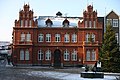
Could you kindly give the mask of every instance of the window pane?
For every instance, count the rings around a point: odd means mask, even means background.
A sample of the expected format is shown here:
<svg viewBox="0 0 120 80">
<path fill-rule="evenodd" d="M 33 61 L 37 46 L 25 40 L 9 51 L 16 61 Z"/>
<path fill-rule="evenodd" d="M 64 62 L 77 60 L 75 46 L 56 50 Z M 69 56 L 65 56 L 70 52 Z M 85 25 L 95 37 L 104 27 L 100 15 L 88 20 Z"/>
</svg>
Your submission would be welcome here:
<svg viewBox="0 0 120 80">
<path fill-rule="evenodd" d="M 69 42 L 69 34 L 65 34 L 64 36 L 64 40 L 65 42 Z"/>
<path fill-rule="evenodd" d="M 46 42 L 51 42 L 51 34 L 46 34 Z"/>
<path fill-rule="evenodd" d="M 20 20 L 20 26 L 23 27 L 23 20 Z"/>
<path fill-rule="evenodd" d="M 38 60 L 43 60 L 44 58 L 44 56 L 41 50 L 39 50 L 38 53 Z"/>
<path fill-rule="evenodd" d="M 24 60 L 24 51 L 22 50 L 20 50 L 20 60 Z"/>
<path fill-rule="evenodd" d="M 72 36 L 72 42 L 77 42 L 77 36 L 78 35 L 74 34 Z"/>
<path fill-rule="evenodd" d="M 25 34 L 23 32 L 21 35 L 21 41 L 25 41 Z"/>
<path fill-rule="evenodd" d="M 85 28 L 87 28 L 87 21 L 85 21 Z"/>
<path fill-rule="evenodd" d="M 86 60 L 89 61 L 90 61 L 90 52 L 91 51 L 87 50 L 86 55 Z"/>
<path fill-rule="evenodd" d="M 29 33 L 27 33 L 26 37 L 27 41 L 31 41 L 31 34 Z"/>
<path fill-rule="evenodd" d="M 95 51 L 93 49 L 92 54 L 92 60 L 95 60 Z"/>
<path fill-rule="evenodd" d="M 25 60 L 29 60 L 29 51 L 27 49 L 25 52 Z"/>
<path fill-rule="evenodd" d="M 44 38 L 44 35 L 43 34 L 39 34 L 38 40 L 39 42 L 43 42 Z"/>
<path fill-rule="evenodd" d="M 26 19 L 25 21 L 25 27 L 29 26 L 28 25 L 28 21 Z"/>
</svg>

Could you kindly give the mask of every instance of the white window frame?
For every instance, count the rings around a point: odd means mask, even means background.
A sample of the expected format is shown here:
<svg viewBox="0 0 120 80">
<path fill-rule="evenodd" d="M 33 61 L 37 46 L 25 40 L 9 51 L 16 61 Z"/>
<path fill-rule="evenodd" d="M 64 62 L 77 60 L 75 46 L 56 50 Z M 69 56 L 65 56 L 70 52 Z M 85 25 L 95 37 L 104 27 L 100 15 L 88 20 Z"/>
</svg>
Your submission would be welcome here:
<svg viewBox="0 0 120 80">
<path fill-rule="evenodd" d="M 24 50 L 20 50 L 20 60 L 24 60 Z"/>
<path fill-rule="evenodd" d="M 44 60 L 44 55 L 41 49 L 38 51 L 38 60 Z"/>
<path fill-rule="evenodd" d="M 25 52 L 25 60 L 29 60 L 29 55 L 30 57 L 29 52 L 28 48 Z"/>
<path fill-rule="evenodd" d="M 74 34 L 72 34 L 72 41 L 73 43 L 77 42 L 77 36 L 74 32 Z"/>
<path fill-rule="evenodd" d="M 86 42 L 90 42 L 89 41 L 90 34 L 88 32 L 86 35 Z"/>
<path fill-rule="evenodd" d="M 96 52 L 93 48 L 91 55 L 91 60 L 94 61 L 96 60 Z"/>
<path fill-rule="evenodd" d="M 86 61 L 90 61 L 90 50 L 87 50 L 86 53 Z"/>
<path fill-rule="evenodd" d="M 23 27 L 23 20 L 20 20 L 20 27 Z"/>
<path fill-rule="evenodd" d="M 51 42 L 51 34 L 46 34 L 46 42 Z"/>
<path fill-rule="evenodd" d="M 89 21 L 89 28 L 93 27 L 92 26 L 92 21 Z"/>
<path fill-rule="evenodd" d="M 60 42 L 61 40 L 60 34 L 55 34 L 55 40 L 56 42 Z"/>
<path fill-rule="evenodd" d="M 87 25 L 87 21 L 85 21 L 85 28 L 89 27 Z"/>
<path fill-rule="evenodd" d="M 47 60 L 51 60 L 51 51 L 49 50 L 47 50 L 45 54 L 45 59 Z"/>
<path fill-rule="evenodd" d="M 113 27 L 118 27 L 118 23 L 119 25 L 118 20 L 118 19 L 113 19 Z"/>
<path fill-rule="evenodd" d="M 25 20 L 25 27 L 29 26 L 28 25 L 28 20 Z"/>
<path fill-rule="evenodd" d="M 71 55 L 72 59 L 72 61 L 77 61 L 77 51 L 74 49 Z"/>
<path fill-rule="evenodd" d="M 66 49 L 64 52 L 64 61 L 69 61 L 70 55 L 69 51 Z"/>
<path fill-rule="evenodd" d="M 20 41 L 25 41 L 25 35 L 26 34 L 22 33 L 21 32 Z"/>
<path fill-rule="evenodd" d="M 26 41 L 29 41 L 27 42 L 31 41 L 31 34 L 28 32 L 26 35 Z"/>
<path fill-rule="evenodd" d="M 64 37 L 64 42 L 67 42 L 65 43 L 70 42 L 70 38 L 69 34 L 65 34 Z"/>
<path fill-rule="evenodd" d="M 43 42 L 44 40 L 44 33 L 43 35 L 42 33 L 38 35 L 38 42 Z"/>
<path fill-rule="evenodd" d="M 112 26 L 112 19 L 107 19 L 107 25 L 109 21 Z"/>
<path fill-rule="evenodd" d="M 95 41 L 95 34 L 92 33 L 92 39 L 94 43 Z"/>
</svg>

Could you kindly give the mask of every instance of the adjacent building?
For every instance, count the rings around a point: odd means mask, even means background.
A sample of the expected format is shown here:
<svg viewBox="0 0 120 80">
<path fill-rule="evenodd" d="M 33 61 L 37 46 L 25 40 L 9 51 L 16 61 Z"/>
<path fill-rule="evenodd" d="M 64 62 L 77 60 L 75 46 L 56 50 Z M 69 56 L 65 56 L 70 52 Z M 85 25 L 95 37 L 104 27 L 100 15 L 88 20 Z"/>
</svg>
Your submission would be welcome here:
<svg viewBox="0 0 120 80">
<path fill-rule="evenodd" d="M 104 29 L 106 32 L 106 26 L 108 22 L 111 24 L 113 29 L 116 33 L 115 34 L 117 41 L 117 42 L 119 45 L 119 51 L 120 49 L 120 30 L 119 26 L 120 28 L 119 21 L 119 16 L 120 15 L 116 14 L 113 10 L 105 16 L 105 25 Z"/>
<path fill-rule="evenodd" d="M 69 66 L 77 66 L 87 64 L 95 64 L 96 61 L 98 61 L 99 49 L 102 43 L 103 24 L 103 20 L 101 21 L 100 22 L 100 18 L 97 17 L 97 11 L 95 11 L 93 10 L 93 6 L 89 5 L 87 7 L 87 11 L 86 9 L 83 13 L 83 17 L 63 17 L 61 12 L 56 13 L 56 16 L 40 16 L 36 19 L 35 19 L 33 10 L 30 10 L 30 6 L 26 4 L 23 6 L 23 10 L 20 10 L 19 15 L 19 19 L 17 20 L 15 20 L 15 25 L 13 28 L 13 63 L 16 65 L 46 65 L 58 67 Z"/>
</svg>

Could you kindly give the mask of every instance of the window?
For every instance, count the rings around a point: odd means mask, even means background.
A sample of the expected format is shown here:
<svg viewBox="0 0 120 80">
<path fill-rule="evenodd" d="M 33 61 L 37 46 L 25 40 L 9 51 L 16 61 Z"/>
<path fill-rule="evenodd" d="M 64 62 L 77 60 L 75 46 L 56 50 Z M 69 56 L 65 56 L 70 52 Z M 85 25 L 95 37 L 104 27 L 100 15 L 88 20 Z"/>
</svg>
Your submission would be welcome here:
<svg viewBox="0 0 120 80">
<path fill-rule="evenodd" d="M 91 51 L 87 50 L 86 55 L 86 60 L 89 61 L 90 61 L 90 52 Z"/>
<path fill-rule="evenodd" d="M 51 34 L 46 34 L 46 42 L 51 42 Z"/>
<path fill-rule="evenodd" d="M 39 50 L 38 53 L 38 60 L 43 60 L 44 58 L 44 56 L 42 50 Z"/>
<path fill-rule="evenodd" d="M 94 29 L 96 26 L 96 21 L 92 22 L 94 23 Z"/>
<path fill-rule="evenodd" d="M 47 27 L 51 27 L 52 25 L 49 21 L 47 24 Z"/>
<path fill-rule="evenodd" d="M 38 38 L 38 42 L 43 42 L 44 38 L 44 35 L 43 34 L 39 34 Z"/>
<path fill-rule="evenodd" d="M 67 49 L 64 51 L 64 61 L 69 61 L 69 53 Z"/>
<path fill-rule="evenodd" d="M 85 21 L 85 28 L 87 28 L 87 21 Z"/>
<path fill-rule="evenodd" d="M 20 60 L 24 60 L 24 50 L 20 50 Z"/>
<path fill-rule="evenodd" d="M 77 51 L 73 50 L 72 57 L 72 61 L 77 61 Z"/>
<path fill-rule="evenodd" d="M 56 42 L 60 42 L 60 34 L 55 34 L 55 40 Z"/>
<path fill-rule="evenodd" d="M 46 60 L 51 60 L 51 52 L 52 51 L 48 50 L 46 52 Z"/>
<path fill-rule="evenodd" d="M 21 33 L 21 41 L 25 41 L 25 34 L 23 33 Z"/>
<path fill-rule="evenodd" d="M 29 51 L 28 48 L 25 52 L 25 60 L 29 60 Z"/>
<path fill-rule="evenodd" d="M 92 55 L 91 53 L 92 59 L 91 57 L 92 61 L 96 60 L 96 56 L 95 58 L 96 55 L 94 50 L 92 50 Z"/>
<path fill-rule="evenodd" d="M 113 19 L 113 27 L 118 27 L 118 19 Z"/>
<path fill-rule="evenodd" d="M 89 28 L 93 27 L 92 26 L 92 22 L 90 20 L 89 22 Z"/>
<path fill-rule="evenodd" d="M 28 21 L 26 19 L 25 21 L 25 27 L 29 26 L 28 25 Z"/>
<path fill-rule="evenodd" d="M 69 38 L 69 34 L 65 34 L 64 36 L 64 40 L 65 42 L 69 42 L 70 41 Z"/>
<path fill-rule="evenodd" d="M 72 42 L 77 42 L 77 35 L 76 34 L 72 34 Z"/>
<path fill-rule="evenodd" d="M 28 32 L 26 36 L 26 41 L 31 41 L 31 34 Z"/>
<path fill-rule="evenodd" d="M 68 27 L 70 25 L 68 23 L 64 23 L 64 27 Z"/>
<path fill-rule="evenodd" d="M 86 37 L 86 42 L 89 42 L 89 36 L 90 36 L 87 32 Z"/>
<path fill-rule="evenodd" d="M 112 26 L 112 19 L 107 19 L 107 24 L 111 24 Z"/>
<path fill-rule="evenodd" d="M 30 20 L 29 23 L 29 27 L 33 26 L 32 25 L 32 20 Z"/>
<path fill-rule="evenodd" d="M 115 33 L 115 36 L 118 44 L 118 33 Z"/>
<path fill-rule="evenodd" d="M 20 26 L 23 27 L 23 20 L 20 20 Z"/>
<path fill-rule="evenodd" d="M 95 42 L 95 36 L 92 32 L 92 42 Z"/>
</svg>

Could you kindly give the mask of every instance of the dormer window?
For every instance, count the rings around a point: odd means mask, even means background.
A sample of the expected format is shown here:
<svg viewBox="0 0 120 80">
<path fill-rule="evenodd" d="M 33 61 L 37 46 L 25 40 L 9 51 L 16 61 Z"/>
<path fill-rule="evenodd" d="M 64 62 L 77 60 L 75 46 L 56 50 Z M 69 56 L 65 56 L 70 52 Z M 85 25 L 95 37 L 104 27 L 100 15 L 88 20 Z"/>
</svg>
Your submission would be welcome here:
<svg viewBox="0 0 120 80">
<path fill-rule="evenodd" d="M 51 27 L 53 23 L 52 22 L 50 19 L 47 19 L 46 22 L 47 27 Z"/>
<path fill-rule="evenodd" d="M 69 27 L 69 22 L 66 18 L 63 22 L 63 27 Z"/>
</svg>

